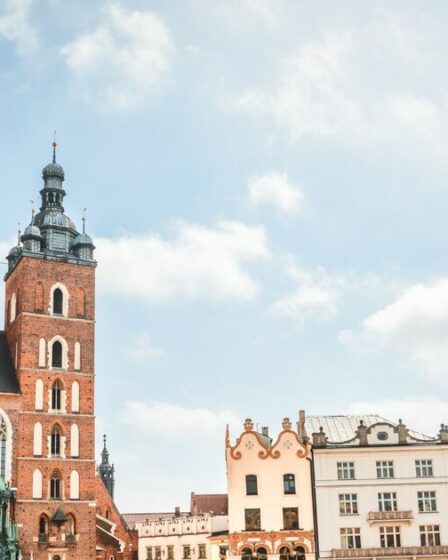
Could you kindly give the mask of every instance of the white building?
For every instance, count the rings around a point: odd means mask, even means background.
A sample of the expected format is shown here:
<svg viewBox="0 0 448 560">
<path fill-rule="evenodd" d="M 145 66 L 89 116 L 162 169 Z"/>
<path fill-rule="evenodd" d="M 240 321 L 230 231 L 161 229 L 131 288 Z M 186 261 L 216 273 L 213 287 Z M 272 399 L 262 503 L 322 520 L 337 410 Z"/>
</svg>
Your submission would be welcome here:
<svg viewBox="0 0 448 560">
<path fill-rule="evenodd" d="M 407 429 L 401 421 L 395 425 L 377 416 L 324 416 L 307 418 L 306 425 L 308 434 L 312 434 L 315 489 L 315 507 L 317 519 L 317 532 L 316 547 L 320 558 L 375 558 L 379 557 L 410 558 L 448 558 L 448 427 L 443 424 L 437 437 L 431 438 Z"/>
<path fill-rule="evenodd" d="M 228 530 L 227 502 L 227 495 L 192 495 L 190 512 L 181 512 L 177 507 L 174 513 L 151 513 L 125 514 L 124 518 L 130 527 L 138 531 L 138 560 L 216 560 L 219 555 L 216 551 L 212 553 L 213 545 L 210 539 L 213 535 L 218 535 Z"/>
<path fill-rule="evenodd" d="M 291 558 L 314 558 L 314 543 L 310 445 L 302 441 L 289 419 L 284 418 L 281 431 L 274 442 L 272 441 L 266 428 L 260 433 L 256 432 L 250 419 L 246 420 L 242 433 L 232 445 L 228 432 L 226 439 L 226 454 L 229 502 L 229 558 L 280 558 L 284 560 Z"/>
</svg>

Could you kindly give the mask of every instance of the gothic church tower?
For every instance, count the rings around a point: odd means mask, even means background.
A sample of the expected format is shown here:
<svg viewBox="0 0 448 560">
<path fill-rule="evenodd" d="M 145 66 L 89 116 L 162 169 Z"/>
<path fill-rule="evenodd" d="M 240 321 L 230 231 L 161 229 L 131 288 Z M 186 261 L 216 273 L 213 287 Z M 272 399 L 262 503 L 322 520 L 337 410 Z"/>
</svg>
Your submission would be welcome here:
<svg viewBox="0 0 448 560">
<path fill-rule="evenodd" d="M 17 489 L 16 517 L 24 560 L 95 560 L 95 473 L 94 450 L 94 333 L 95 311 L 95 272 L 94 245 L 85 231 L 79 234 L 74 224 L 64 211 L 64 169 L 56 162 L 55 143 L 52 161 L 43 170 L 44 185 L 41 191 L 41 207 L 7 258 L 5 306 L 5 333 L 20 392 L 20 403 L 15 416 L 11 448 L 11 486 Z M 0 393 L 0 409 L 4 397 Z"/>
</svg>

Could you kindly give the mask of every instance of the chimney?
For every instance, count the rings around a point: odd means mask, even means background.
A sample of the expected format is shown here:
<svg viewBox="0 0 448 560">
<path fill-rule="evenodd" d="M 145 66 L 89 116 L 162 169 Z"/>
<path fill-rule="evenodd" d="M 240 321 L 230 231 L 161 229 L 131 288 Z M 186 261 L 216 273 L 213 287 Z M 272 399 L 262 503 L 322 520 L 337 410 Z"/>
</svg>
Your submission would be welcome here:
<svg viewBox="0 0 448 560">
<path fill-rule="evenodd" d="M 264 426 L 261 428 L 261 432 L 263 436 L 268 437 L 269 437 L 269 428 L 268 426 Z"/>
<path fill-rule="evenodd" d="M 297 424 L 297 430 L 299 437 L 302 441 L 306 441 L 309 439 L 308 436 L 305 423 L 306 421 L 306 417 L 305 410 L 299 410 L 299 418 Z"/>
<path fill-rule="evenodd" d="M 176 517 L 180 517 L 180 507 L 176 506 L 175 509 L 174 516 Z"/>
</svg>

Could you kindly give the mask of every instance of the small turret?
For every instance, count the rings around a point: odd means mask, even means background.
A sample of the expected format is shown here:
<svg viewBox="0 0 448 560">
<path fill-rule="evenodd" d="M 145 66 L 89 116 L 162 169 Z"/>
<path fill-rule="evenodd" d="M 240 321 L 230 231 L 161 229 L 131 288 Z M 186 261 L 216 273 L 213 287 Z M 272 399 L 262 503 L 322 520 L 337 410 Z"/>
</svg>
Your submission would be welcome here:
<svg viewBox="0 0 448 560">
<path fill-rule="evenodd" d="M 42 235 L 40 229 L 35 224 L 35 213 L 33 207 L 32 214 L 32 218 L 30 224 L 26 227 L 24 232 L 21 238 L 23 245 L 23 249 L 30 252 L 37 253 L 41 252 Z"/>
<path fill-rule="evenodd" d="M 108 491 L 113 499 L 115 482 L 114 475 L 114 465 L 109 465 L 109 452 L 107 448 L 106 441 L 106 435 L 103 435 L 104 446 L 101 455 L 102 459 L 101 463 L 98 468 L 98 471 Z"/>
</svg>

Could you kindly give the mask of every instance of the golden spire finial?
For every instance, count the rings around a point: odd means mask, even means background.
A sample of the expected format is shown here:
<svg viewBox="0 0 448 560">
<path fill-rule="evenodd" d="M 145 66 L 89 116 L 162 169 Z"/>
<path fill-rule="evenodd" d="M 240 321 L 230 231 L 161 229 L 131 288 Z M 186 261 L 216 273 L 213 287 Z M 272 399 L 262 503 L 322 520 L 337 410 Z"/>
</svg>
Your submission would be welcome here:
<svg viewBox="0 0 448 560">
<path fill-rule="evenodd" d="M 53 148 L 53 163 L 56 163 L 56 148 L 58 144 L 57 145 L 56 138 L 56 130 L 54 130 L 54 136 L 52 144 Z"/>
</svg>

